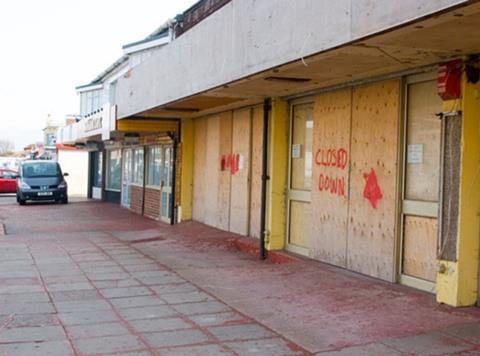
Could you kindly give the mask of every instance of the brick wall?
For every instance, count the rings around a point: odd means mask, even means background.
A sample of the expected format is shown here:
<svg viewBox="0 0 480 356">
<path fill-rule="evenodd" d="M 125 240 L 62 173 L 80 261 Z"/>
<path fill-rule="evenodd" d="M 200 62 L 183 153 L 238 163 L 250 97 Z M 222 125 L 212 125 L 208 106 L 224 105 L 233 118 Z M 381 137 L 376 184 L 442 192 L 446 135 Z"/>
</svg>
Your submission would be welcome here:
<svg viewBox="0 0 480 356">
<path fill-rule="evenodd" d="M 145 202 L 144 215 L 147 217 L 154 219 L 159 219 L 160 213 L 160 190 L 157 189 L 147 188 L 145 190 Z"/>
<path fill-rule="evenodd" d="M 143 188 L 139 186 L 134 186 L 133 184 L 130 188 L 131 190 L 131 194 L 130 209 L 134 212 L 138 214 L 142 214 L 143 198 Z"/>
</svg>

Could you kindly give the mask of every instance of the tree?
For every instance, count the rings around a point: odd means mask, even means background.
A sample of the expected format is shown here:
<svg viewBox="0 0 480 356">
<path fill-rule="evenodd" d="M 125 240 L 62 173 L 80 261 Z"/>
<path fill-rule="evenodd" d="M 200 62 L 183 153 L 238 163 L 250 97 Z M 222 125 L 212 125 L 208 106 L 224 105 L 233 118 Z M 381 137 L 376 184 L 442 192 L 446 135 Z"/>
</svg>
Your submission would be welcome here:
<svg viewBox="0 0 480 356">
<path fill-rule="evenodd" d="M 0 154 L 5 154 L 10 153 L 14 151 L 15 147 L 13 142 L 7 139 L 0 139 Z"/>
</svg>

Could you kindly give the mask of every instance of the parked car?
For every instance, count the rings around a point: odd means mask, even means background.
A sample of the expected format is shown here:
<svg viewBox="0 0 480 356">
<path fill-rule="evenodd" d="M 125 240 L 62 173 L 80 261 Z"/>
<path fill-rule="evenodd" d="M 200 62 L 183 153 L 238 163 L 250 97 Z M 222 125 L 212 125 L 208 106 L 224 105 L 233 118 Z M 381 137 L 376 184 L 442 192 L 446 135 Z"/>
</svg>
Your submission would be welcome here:
<svg viewBox="0 0 480 356">
<path fill-rule="evenodd" d="M 68 204 L 68 199 L 67 184 L 64 178 L 68 173 L 62 173 L 60 165 L 57 162 L 51 161 L 30 160 L 22 162 L 19 170 L 19 177 L 17 181 L 17 201 L 20 205 L 24 205 L 28 201 L 51 201 L 60 202 L 64 204 Z"/>
<path fill-rule="evenodd" d="M 0 168 L 0 193 L 16 193 L 17 186 L 17 182 L 16 182 L 18 175 L 16 171 L 9 169 Z"/>
</svg>

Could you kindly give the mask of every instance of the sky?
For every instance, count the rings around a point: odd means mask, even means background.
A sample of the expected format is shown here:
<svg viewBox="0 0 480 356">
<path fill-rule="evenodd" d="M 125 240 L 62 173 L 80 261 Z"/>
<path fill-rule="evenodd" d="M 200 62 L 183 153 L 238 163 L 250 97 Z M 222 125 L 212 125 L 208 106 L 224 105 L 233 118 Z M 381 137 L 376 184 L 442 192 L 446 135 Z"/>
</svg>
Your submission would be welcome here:
<svg viewBox="0 0 480 356">
<path fill-rule="evenodd" d="M 19 0 L 3 2 L 0 14 L 0 70 L 0 139 L 8 139 L 13 141 L 17 150 L 21 150 L 25 145 L 43 140 L 42 132 L 48 114 L 56 121 L 63 122 L 66 115 L 79 113 L 79 99 L 75 90 L 76 86 L 88 83 L 122 55 L 122 45 L 143 39 L 166 21 L 190 7 L 197 0 L 137 0 L 133 1 L 115 0 Z"/>
</svg>

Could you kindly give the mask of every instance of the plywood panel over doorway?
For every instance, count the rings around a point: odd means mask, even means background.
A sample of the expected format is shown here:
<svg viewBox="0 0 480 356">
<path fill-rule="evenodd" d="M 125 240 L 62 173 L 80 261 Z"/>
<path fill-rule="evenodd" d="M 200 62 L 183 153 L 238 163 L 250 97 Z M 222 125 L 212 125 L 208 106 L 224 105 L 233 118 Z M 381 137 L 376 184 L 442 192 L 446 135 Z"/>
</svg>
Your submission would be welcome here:
<svg viewBox="0 0 480 356">
<path fill-rule="evenodd" d="M 192 215 L 194 220 L 204 223 L 205 221 L 206 191 L 204 188 L 206 183 L 206 147 L 208 124 L 208 118 L 202 118 L 194 120 L 194 128 L 195 132 L 194 143 L 195 148 L 194 157 L 193 191 L 193 210 Z"/>
<path fill-rule="evenodd" d="M 232 175 L 231 180 L 231 193 L 230 216 L 230 231 L 243 235 L 248 235 L 249 226 L 250 184 L 250 151 L 251 129 L 251 109 L 236 110 L 233 114 L 233 127 L 232 148 L 232 153 L 240 157 L 239 171 Z"/>
<path fill-rule="evenodd" d="M 314 109 L 314 129 L 313 148 L 314 156 L 312 198 L 312 230 L 310 242 L 310 253 L 311 257 L 339 266 L 346 267 L 347 237 L 348 194 L 349 176 L 350 133 L 351 117 L 351 103 L 352 89 L 347 89 L 340 91 L 324 94 L 316 97 Z"/>
<path fill-rule="evenodd" d="M 252 237 L 259 238 L 261 229 L 260 225 L 261 203 L 262 163 L 263 133 L 263 107 L 256 107 L 253 109 L 252 122 L 252 157 L 251 190 L 250 213 L 250 236 Z"/>
<path fill-rule="evenodd" d="M 231 152 L 232 144 L 232 112 L 231 111 L 220 114 L 220 140 L 219 153 L 217 156 L 217 162 L 215 170 L 213 170 L 208 174 L 214 174 L 219 171 L 218 194 L 218 220 L 215 226 L 223 230 L 229 230 L 230 208 L 230 196 L 231 176 L 229 170 L 220 171 L 220 165 L 222 157 L 226 157 Z"/>
<path fill-rule="evenodd" d="M 437 219 L 412 216 L 405 216 L 404 227 L 404 238 L 403 247 L 404 251 L 403 264 L 403 273 L 407 275 L 434 282 L 436 279 L 436 262 L 437 240 Z"/>
<path fill-rule="evenodd" d="M 400 81 L 393 80 L 353 89 L 352 126 L 351 162 L 350 194 L 351 198 L 348 222 L 348 259 L 347 268 L 389 281 L 395 281 L 395 236 L 397 196 L 398 139 L 400 90 Z"/>
<path fill-rule="evenodd" d="M 205 199 L 207 204 L 204 205 L 205 213 L 205 218 L 204 222 L 208 225 L 217 227 L 219 220 L 218 212 L 219 178 L 218 162 L 220 142 L 220 119 L 217 115 L 213 117 L 209 117 L 207 123 L 207 140 L 203 143 L 206 145 L 205 176 L 204 184 L 205 194 Z"/>
</svg>

